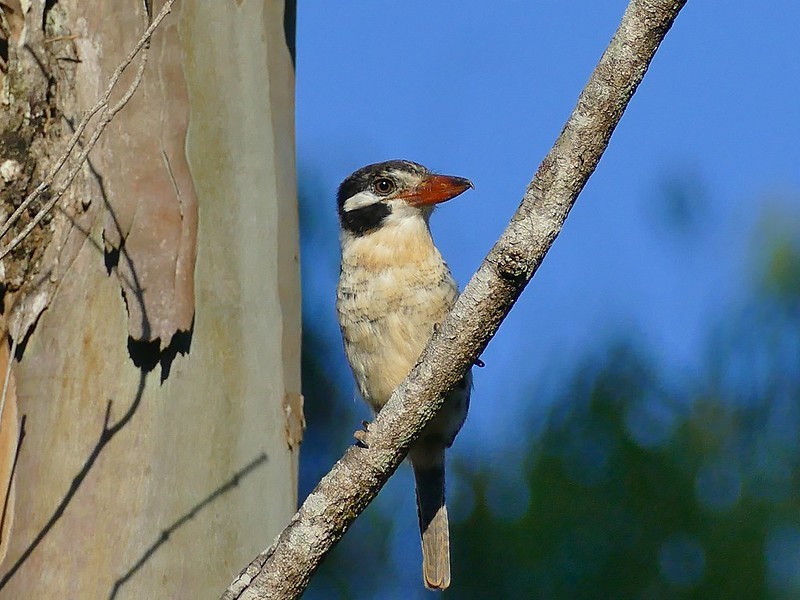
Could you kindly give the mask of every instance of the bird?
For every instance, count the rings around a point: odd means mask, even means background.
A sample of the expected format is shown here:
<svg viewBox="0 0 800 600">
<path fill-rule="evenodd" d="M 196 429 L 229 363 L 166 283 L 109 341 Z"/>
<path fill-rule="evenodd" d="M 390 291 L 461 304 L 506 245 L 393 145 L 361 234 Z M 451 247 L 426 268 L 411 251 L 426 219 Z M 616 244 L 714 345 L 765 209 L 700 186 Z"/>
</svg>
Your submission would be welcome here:
<svg viewBox="0 0 800 600">
<path fill-rule="evenodd" d="M 340 227 L 341 267 L 337 290 L 336 308 L 346 355 L 360 394 L 377 415 L 416 363 L 438 324 L 442 322 L 458 296 L 458 288 L 449 268 L 433 241 L 428 221 L 436 205 L 451 199 L 474 187 L 468 179 L 435 173 L 420 164 L 405 160 L 391 160 L 365 166 L 350 174 L 338 188 L 337 198 Z M 411 446 L 408 456 L 415 476 L 417 508 L 421 539 L 423 582 L 431 590 L 445 590 L 451 583 L 448 515 L 445 500 L 445 450 L 450 447 L 466 419 L 473 382 L 469 372 L 448 394 L 441 409 Z"/>
</svg>

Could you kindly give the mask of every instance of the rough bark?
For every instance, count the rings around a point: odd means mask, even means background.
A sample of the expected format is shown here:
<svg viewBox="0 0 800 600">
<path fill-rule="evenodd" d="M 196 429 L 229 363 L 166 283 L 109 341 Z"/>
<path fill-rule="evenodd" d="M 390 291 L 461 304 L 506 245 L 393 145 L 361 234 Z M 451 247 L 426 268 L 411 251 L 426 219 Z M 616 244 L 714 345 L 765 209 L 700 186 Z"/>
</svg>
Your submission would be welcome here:
<svg viewBox="0 0 800 600">
<path fill-rule="evenodd" d="M 632 0 L 614 37 L 599 62 L 556 143 L 541 164 L 509 226 L 483 262 L 443 324 L 438 329 L 414 369 L 369 428 L 365 438 L 368 448 L 351 447 L 317 486 L 274 543 L 251 562 L 221 597 L 226 600 L 239 599 L 296 598 L 304 591 L 315 568 L 371 500 L 402 461 L 410 444 L 440 406 L 447 391 L 457 383 L 483 350 L 542 261 L 561 228 L 575 200 L 598 163 L 623 112 L 685 0 Z"/>
<path fill-rule="evenodd" d="M 198 598 L 224 586 L 240 563 L 259 550 L 263 529 L 277 532 L 296 507 L 297 448 L 302 421 L 299 375 L 299 288 L 294 160 L 293 67 L 284 29 L 284 1 L 255 3 L 176 3 L 174 13 L 155 30 L 143 79 L 128 105 L 115 117 L 56 208 L 3 262 L 4 305 L 0 333 L 20 343 L 12 368 L 17 412 L 26 416 L 24 438 L 15 463 L 7 462 L 5 425 L 0 426 L 0 484 L 12 464 L 15 493 L 11 516 L 0 528 L 9 552 L 0 566 L 0 598 Z M 111 73 L 139 39 L 145 24 L 143 4 L 80 0 L 14 2 L 11 13 L 0 130 L 0 166 L 11 160 L 0 183 L 3 218 L 46 176 L 83 114 L 101 96 Z M 45 194 L 2 239 L 3 248 L 48 199 Z M 123 91 L 137 76 L 135 67 L 119 79 Z"/>
</svg>

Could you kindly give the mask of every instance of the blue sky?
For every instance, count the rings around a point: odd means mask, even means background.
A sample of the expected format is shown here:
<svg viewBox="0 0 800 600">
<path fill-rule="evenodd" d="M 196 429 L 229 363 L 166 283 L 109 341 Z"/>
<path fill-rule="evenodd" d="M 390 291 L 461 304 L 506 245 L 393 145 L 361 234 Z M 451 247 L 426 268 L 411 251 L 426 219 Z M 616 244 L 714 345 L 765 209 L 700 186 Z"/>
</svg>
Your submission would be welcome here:
<svg viewBox="0 0 800 600">
<path fill-rule="evenodd" d="M 453 451 L 492 463 L 514 442 L 496 432 L 513 431 L 520 413 L 544 413 L 529 391 L 548 383 L 547 373 L 620 330 L 631 332 L 665 368 L 693 372 L 705 351 L 709 326 L 721 312 L 735 308 L 752 285 L 752 257 L 760 223 L 774 207 L 800 213 L 800 39 L 797 35 L 800 3 L 788 1 L 710 3 L 689 0 L 659 52 L 613 137 L 607 151 L 539 272 L 485 353 L 486 368 L 477 372 L 470 418 Z M 442 172 L 471 178 L 477 188 L 440 208 L 432 219 L 434 237 L 462 287 L 510 219 L 532 174 L 560 131 L 580 91 L 614 31 L 627 3 L 623 1 L 457 2 L 326 2 L 305 0 L 298 5 L 297 58 L 297 139 L 299 174 L 311 198 L 306 210 L 314 220 L 316 244 L 303 254 L 305 304 L 315 312 L 333 341 L 338 335 L 333 304 L 339 263 L 334 191 L 343 178 L 361 165 L 391 158 L 408 158 Z M 344 367 L 343 356 L 331 357 L 332 368 Z"/>
</svg>

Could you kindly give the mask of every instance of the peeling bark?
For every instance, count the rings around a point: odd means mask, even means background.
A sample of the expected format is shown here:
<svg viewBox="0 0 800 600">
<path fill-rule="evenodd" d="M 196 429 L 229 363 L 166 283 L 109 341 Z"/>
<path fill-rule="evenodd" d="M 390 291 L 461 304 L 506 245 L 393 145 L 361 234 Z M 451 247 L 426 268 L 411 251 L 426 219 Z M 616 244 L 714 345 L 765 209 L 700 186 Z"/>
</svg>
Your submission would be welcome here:
<svg viewBox="0 0 800 600">
<path fill-rule="evenodd" d="M 107 210 L 103 230 L 104 249 L 124 295 L 129 316 L 128 330 L 132 340 L 148 342 L 159 341 L 161 351 L 168 346 L 177 332 L 190 330 L 194 316 L 194 271 L 197 231 L 197 200 L 184 149 L 189 117 L 188 91 L 182 68 L 182 53 L 177 26 L 167 23 L 154 39 L 150 50 L 153 60 L 128 108 L 113 121 L 92 162 L 99 179 L 106 172 L 116 173 L 114 179 L 101 179 L 102 201 Z M 125 45 L 105 46 L 99 66 L 100 72 L 109 72 L 124 58 L 141 17 L 131 12 L 124 18 L 125 13 L 109 5 L 113 15 L 85 8 L 79 18 L 91 32 L 103 30 L 108 39 L 129 40 Z"/>
<path fill-rule="evenodd" d="M 188 99 L 177 27 L 167 26 L 152 40 L 153 68 L 147 70 L 131 104 L 116 117 L 80 175 L 54 210 L 3 261 L 8 332 L 17 340 L 23 340 L 48 304 L 89 233 L 103 220 L 103 247 L 108 268 L 116 274 L 129 314 L 129 335 L 133 341 L 159 341 L 161 351 L 169 345 L 175 333 L 190 331 L 194 313 L 194 267 L 196 255 L 197 201 L 184 152 L 188 117 Z M 134 3 L 128 11 L 74 0 L 25 3 L 28 11 L 19 15 L 18 32 L 10 31 L 8 71 L 5 75 L 2 102 L 10 107 L 0 124 L 0 165 L 7 165 L 0 194 L 5 221 L 16 206 L 39 183 L 54 164 L 83 113 L 101 95 L 106 80 L 141 34 L 145 8 Z M 46 194 L 31 205 L 3 238 L 11 239 L 25 227 L 50 197 Z M 113 172 L 116 176 L 107 180 L 104 174 Z"/>
<path fill-rule="evenodd" d="M 19 413 L 27 416 L 26 436 L 16 467 L 14 523 L 5 560 L 0 563 L 0 598 L 195 598 L 226 584 L 238 563 L 259 550 L 259 529 L 277 530 L 296 507 L 299 376 L 299 288 L 293 130 L 293 70 L 282 27 L 283 2 L 269 1 L 256 4 L 176 2 L 174 12 L 154 32 L 142 81 L 129 103 L 116 115 L 54 211 L 3 261 L 5 290 L 0 335 L 20 341 L 13 366 Z M 102 100 L 109 78 L 140 39 L 145 25 L 142 3 L 111 3 L 100 0 L 26 0 L 16 5 L 11 21 L 0 125 L 0 168 L 3 217 L 42 180 L 87 110 Z M 109 103 L 111 107 L 138 76 L 134 67 L 122 75 Z M 32 204 L 1 242 L 30 223 L 38 206 Z M 0 424 L 0 483 L 3 476 L 3 428 Z M 251 168 L 218 169 L 226 162 Z M 86 131 L 105 117 L 101 109 Z M 295 443 L 287 444 L 287 426 Z"/>
<path fill-rule="evenodd" d="M 69 136 L 64 116 L 76 111 L 74 91 L 78 57 L 66 26 L 63 7 L 56 3 L 46 8 L 44 2 L 18 4 L 13 12 L 4 7 L 9 27 L 7 45 L 9 59 L 0 90 L 0 104 L 4 109 L 0 124 L 0 165 L 7 168 L 0 184 L 0 217 L 3 223 L 30 190 L 42 180 L 53 165 L 64 138 Z M 2 262 L 4 317 L 4 328 L 17 341 L 24 340 L 54 294 L 59 281 L 73 260 L 85 236 L 72 230 L 88 228 L 92 217 L 90 207 L 73 191 L 64 198 L 59 212 L 50 215 Z M 48 198 L 45 196 L 31 206 L 5 237 L 11 238 L 24 228 Z"/>
</svg>

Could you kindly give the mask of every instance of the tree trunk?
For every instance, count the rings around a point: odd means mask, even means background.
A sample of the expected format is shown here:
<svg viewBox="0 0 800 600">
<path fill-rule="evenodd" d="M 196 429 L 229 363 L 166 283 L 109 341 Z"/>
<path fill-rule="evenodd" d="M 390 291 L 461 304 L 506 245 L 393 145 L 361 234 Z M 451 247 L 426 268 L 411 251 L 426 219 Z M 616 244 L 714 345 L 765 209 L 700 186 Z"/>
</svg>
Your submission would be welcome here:
<svg viewBox="0 0 800 600">
<path fill-rule="evenodd" d="M 3 262 L 3 334 L 17 351 L 0 431 L 0 484 L 10 489 L 0 534 L 7 553 L 0 567 L 0 598 L 213 598 L 288 520 L 296 508 L 297 453 L 303 427 L 299 370 L 300 312 L 294 158 L 294 76 L 289 44 L 293 38 L 293 6 L 278 1 L 221 3 L 179 2 L 152 38 L 143 79 L 131 101 L 115 118 L 57 207 Z M 84 113 L 101 96 L 111 73 L 135 45 L 147 24 L 143 5 L 96 0 L 2 1 L 8 45 L 0 119 L 0 218 L 5 219 L 51 168 Z M 2 444 L 9 421 L 25 417 L 20 447 Z M 1 241 L 3 246 L 29 221 L 41 203 L 35 203 Z M 119 81 L 122 90 L 134 81 L 135 62 Z M 12 486 L 2 479 L 5 466 L 16 459 Z M 0 352 L 0 379 L 6 372 Z"/>
</svg>

